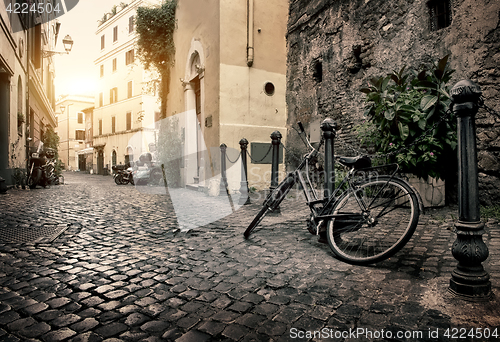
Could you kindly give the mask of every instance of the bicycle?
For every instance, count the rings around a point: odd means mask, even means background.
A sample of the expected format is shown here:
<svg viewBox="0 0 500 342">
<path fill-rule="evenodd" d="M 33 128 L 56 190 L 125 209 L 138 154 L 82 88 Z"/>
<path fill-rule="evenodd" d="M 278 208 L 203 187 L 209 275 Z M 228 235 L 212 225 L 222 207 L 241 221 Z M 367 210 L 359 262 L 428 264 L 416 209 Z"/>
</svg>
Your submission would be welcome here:
<svg viewBox="0 0 500 342">
<path fill-rule="evenodd" d="M 337 258 L 350 264 L 365 265 L 382 261 L 392 256 L 405 246 L 415 231 L 420 213 L 423 209 L 422 202 L 419 195 L 410 184 L 395 175 L 400 168 L 396 163 L 372 167 L 371 159 L 366 156 L 349 157 L 333 156 L 338 162 L 349 169 L 342 181 L 335 188 L 330 196 L 320 198 L 309 177 L 309 162 L 316 157 L 324 141 L 322 137 L 317 149 L 313 147 L 305 134 L 303 125 L 299 122 L 299 135 L 310 151 L 304 157 L 295 171 L 289 172 L 282 182 L 268 194 L 261 209 L 243 234 L 246 239 L 269 211 L 273 211 L 279 206 L 293 186 L 298 182 L 302 189 L 311 213 L 308 223 L 308 231 L 316 235 L 326 226 L 326 234 L 329 246 Z M 395 169 L 391 174 L 379 176 L 376 170 L 381 168 Z M 305 169 L 304 176 L 301 172 Z"/>
</svg>

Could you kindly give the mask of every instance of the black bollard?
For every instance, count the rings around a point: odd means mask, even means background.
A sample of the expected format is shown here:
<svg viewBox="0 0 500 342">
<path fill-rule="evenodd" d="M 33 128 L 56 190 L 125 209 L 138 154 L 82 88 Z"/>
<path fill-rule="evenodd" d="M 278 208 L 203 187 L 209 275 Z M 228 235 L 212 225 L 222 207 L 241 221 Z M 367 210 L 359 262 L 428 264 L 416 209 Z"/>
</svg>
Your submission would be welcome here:
<svg viewBox="0 0 500 342">
<path fill-rule="evenodd" d="M 248 176 L 247 169 L 247 152 L 248 142 L 246 138 L 242 138 L 239 143 L 240 144 L 241 156 L 242 160 L 241 173 L 240 194 L 239 205 L 244 205 L 251 204 L 249 193 L 248 183 L 247 174 Z"/>
<path fill-rule="evenodd" d="M 271 174 L 271 178 L 270 191 L 274 190 L 278 186 L 279 182 L 278 183 L 279 177 L 279 149 L 281 142 L 282 135 L 279 131 L 275 131 L 271 134 L 272 144 L 272 159 Z M 272 211 L 277 214 L 281 212 L 279 207 Z"/>
<path fill-rule="evenodd" d="M 227 190 L 228 185 L 227 181 L 226 168 L 226 156 L 227 146 L 223 142 L 220 146 L 221 156 L 221 176 L 220 187 L 219 196 L 226 196 L 228 195 Z"/>
<path fill-rule="evenodd" d="M 321 123 L 320 127 L 323 132 L 323 137 L 325 141 L 325 177 L 324 194 L 324 198 L 329 198 L 333 192 L 335 188 L 335 173 L 334 166 L 335 162 L 334 157 L 334 140 L 336 133 L 335 129 L 336 125 L 332 118 L 327 118 Z"/>
<path fill-rule="evenodd" d="M 476 140 L 475 116 L 478 110 L 478 104 L 481 93 L 480 87 L 469 80 L 461 80 L 449 91 L 452 98 L 452 110 L 457 117 L 459 174 L 458 187 L 459 219 L 455 226 L 457 238 L 452 247 L 452 254 L 458 262 L 457 268 L 453 271 L 449 289 L 454 295 L 474 300 L 487 300 L 492 296 L 490 277 L 483 267 L 481 263 L 487 259 L 489 252 L 487 247 L 482 238 L 484 231 L 484 224 L 480 220 L 479 197 Z"/>
</svg>

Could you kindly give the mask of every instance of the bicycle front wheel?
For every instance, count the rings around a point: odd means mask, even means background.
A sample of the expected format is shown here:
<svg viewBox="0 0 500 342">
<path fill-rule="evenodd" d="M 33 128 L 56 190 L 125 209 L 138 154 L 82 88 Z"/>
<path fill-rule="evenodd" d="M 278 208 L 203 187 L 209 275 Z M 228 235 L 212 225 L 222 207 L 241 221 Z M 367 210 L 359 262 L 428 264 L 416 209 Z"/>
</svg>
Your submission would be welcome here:
<svg viewBox="0 0 500 342">
<path fill-rule="evenodd" d="M 255 217 L 247 228 L 244 233 L 244 237 L 247 239 L 255 228 L 261 221 L 264 217 L 269 209 L 269 207 L 270 206 L 264 205 L 257 215 Z"/>
<path fill-rule="evenodd" d="M 327 237 L 330 247 L 338 258 L 350 264 L 361 265 L 371 264 L 387 259 L 404 247 L 414 233 L 418 222 L 419 212 L 418 199 L 413 190 L 403 181 L 393 177 L 383 176 L 374 181 L 369 181 L 358 186 L 352 191 L 347 191 L 339 198 L 331 213 L 337 216 L 328 222 Z"/>
</svg>

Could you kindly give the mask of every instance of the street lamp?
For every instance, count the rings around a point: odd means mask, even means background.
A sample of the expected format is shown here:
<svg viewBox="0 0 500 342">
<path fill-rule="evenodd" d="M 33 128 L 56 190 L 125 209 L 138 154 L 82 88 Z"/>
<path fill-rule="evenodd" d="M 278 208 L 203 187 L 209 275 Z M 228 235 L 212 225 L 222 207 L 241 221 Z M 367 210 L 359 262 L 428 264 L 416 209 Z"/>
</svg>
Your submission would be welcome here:
<svg viewBox="0 0 500 342">
<path fill-rule="evenodd" d="M 62 41 L 65 49 L 65 51 L 63 52 L 43 50 L 42 53 L 43 58 L 49 57 L 54 55 L 57 54 L 69 54 L 69 53 L 72 49 L 73 43 L 74 43 L 72 39 L 69 35 L 66 35 Z"/>
</svg>

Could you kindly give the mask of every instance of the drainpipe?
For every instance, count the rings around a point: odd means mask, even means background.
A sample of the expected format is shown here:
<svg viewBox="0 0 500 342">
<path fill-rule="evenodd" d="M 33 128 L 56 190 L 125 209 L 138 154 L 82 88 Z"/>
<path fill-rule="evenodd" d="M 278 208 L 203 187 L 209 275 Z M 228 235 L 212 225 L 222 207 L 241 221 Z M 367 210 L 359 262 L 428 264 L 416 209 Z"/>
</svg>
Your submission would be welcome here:
<svg viewBox="0 0 500 342">
<path fill-rule="evenodd" d="M 254 4 L 253 0 L 247 0 L 247 63 L 248 67 L 252 67 L 254 59 L 253 35 L 254 27 Z"/>
</svg>

